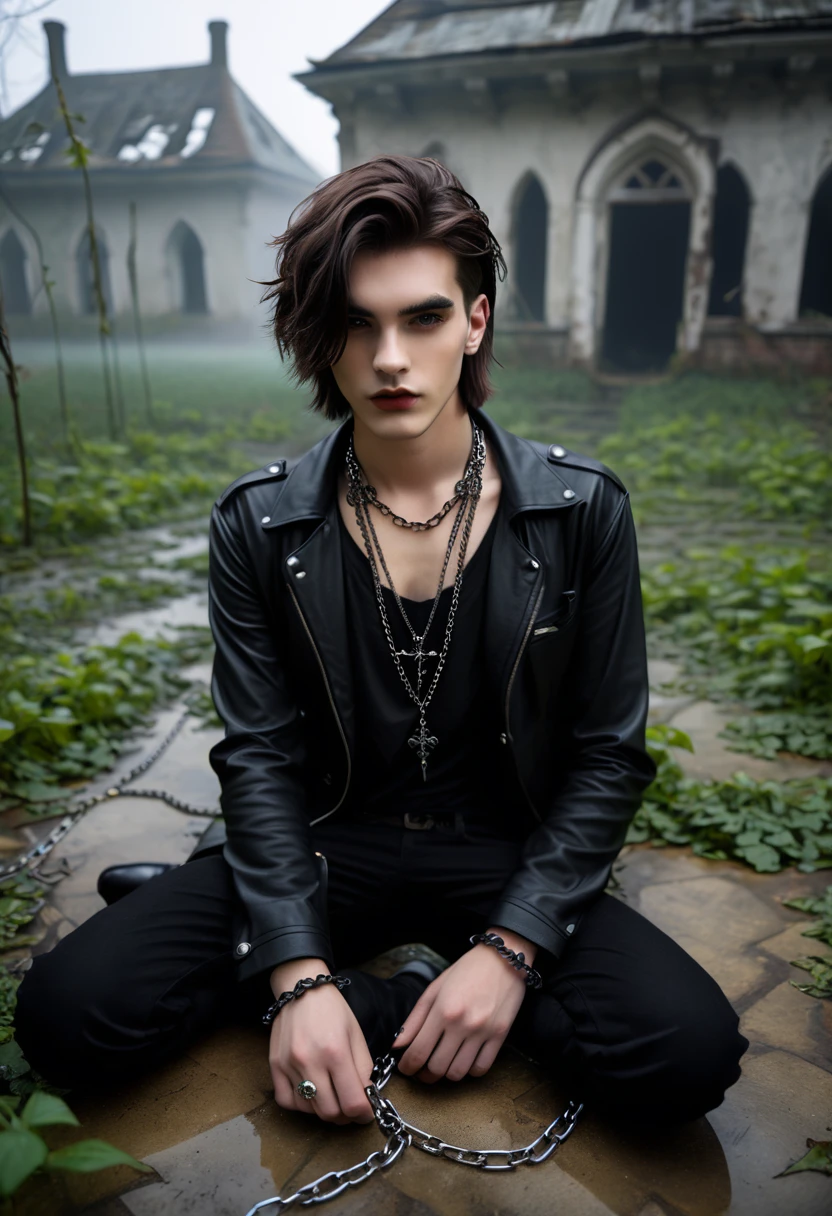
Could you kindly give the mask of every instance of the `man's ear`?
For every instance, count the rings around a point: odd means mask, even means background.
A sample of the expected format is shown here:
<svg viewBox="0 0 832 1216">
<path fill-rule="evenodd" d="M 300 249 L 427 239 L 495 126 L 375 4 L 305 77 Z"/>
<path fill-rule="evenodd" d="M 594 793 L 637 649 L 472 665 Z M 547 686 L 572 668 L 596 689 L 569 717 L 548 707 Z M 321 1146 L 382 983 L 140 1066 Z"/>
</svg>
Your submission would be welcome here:
<svg viewBox="0 0 832 1216">
<path fill-rule="evenodd" d="M 474 354 L 478 349 L 484 335 L 490 314 L 490 310 L 487 297 L 483 292 L 473 301 L 469 317 L 469 333 L 464 350 L 464 354 Z"/>
</svg>

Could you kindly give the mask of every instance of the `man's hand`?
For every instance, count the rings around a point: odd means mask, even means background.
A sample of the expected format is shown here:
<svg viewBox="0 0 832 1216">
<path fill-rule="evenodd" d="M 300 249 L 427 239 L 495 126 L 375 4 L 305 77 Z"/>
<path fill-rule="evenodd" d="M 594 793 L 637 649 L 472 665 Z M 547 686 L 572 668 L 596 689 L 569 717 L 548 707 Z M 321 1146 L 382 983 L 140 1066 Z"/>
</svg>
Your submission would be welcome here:
<svg viewBox="0 0 832 1216">
<path fill-rule="evenodd" d="M 491 947 L 480 943 L 459 958 L 427 987 L 408 1017 L 394 1045 L 408 1048 L 397 1064 L 401 1072 L 431 1083 L 443 1077 L 456 1081 L 467 1075 L 481 1076 L 491 1067 L 521 1006 L 526 990 L 523 974 L 517 971 Z M 498 928 L 493 928 L 513 951 L 524 953 L 526 962 L 533 964 L 536 946 L 525 938 Z"/>
<path fill-rule="evenodd" d="M 328 984 L 307 991 L 301 999 L 289 1002 L 274 1019 L 271 1032 L 269 1057 L 276 1103 L 284 1109 L 317 1114 L 322 1120 L 343 1124 L 355 1121 L 369 1124 L 375 1116 L 364 1092 L 372 1071 L 372 1060 L 359 1024 L 339 990 Z M 327 972 L 328 968 L 322 960 L 306 959 L 283 964 L 271 973 L 271 985 L 276 998 L 284 991 L 291 990 L 299 979 Z M 301 1098 L 296 1087 L 301 1080 L 311 1080 L 318 1088 L 313 1100 Z"/>
</svg>

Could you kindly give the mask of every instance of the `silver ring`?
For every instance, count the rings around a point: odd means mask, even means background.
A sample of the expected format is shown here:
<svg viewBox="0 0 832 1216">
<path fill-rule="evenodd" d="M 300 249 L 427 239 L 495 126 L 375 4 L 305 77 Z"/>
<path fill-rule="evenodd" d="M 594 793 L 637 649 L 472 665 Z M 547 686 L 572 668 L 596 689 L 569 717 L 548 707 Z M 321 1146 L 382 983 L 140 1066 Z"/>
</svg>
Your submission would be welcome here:
<svg viewBox="0 0 832 1216">
<path fill-rule="evenodd" d="M 299 1095 L 305 1099 L 311 1100 L 316 1096 L 317 1088 L 314 1083 L 308 1080 L 301 1080 L 296 1087 Z"/>
</svg>

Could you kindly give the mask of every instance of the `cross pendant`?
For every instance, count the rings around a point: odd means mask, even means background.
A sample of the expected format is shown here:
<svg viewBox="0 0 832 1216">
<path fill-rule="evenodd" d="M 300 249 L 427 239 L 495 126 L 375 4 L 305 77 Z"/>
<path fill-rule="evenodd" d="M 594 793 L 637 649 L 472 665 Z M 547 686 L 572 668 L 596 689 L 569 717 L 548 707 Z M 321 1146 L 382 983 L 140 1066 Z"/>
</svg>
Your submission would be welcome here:
<svg viewBox="0 0 832 1216">
<path fill-rule="evenodd" d="M 434 651 L 426 651 L 423 649 L 424 637 L 416 639 L 415 649 L 411 652 L 404 650 L 396 652 L 400 657 L 412 657 L 416 659 L 417 667 L 417 693 L 421 691 L 422 679 L 422 671 L 424 660 L 428 657 L 437 657 L 438 652 Z"/>
<path fill-rule="evenodd" d="M 430 734 L 423 718 L 420 723 L 418 732 L 408 740 L 408 745 L 413 749 L 418 749 L 418 754 L 422 771 L 423 781 L 427 781 L 426 770 L 429 752 L 437 745 L 438 739 Z"/>
</svg>

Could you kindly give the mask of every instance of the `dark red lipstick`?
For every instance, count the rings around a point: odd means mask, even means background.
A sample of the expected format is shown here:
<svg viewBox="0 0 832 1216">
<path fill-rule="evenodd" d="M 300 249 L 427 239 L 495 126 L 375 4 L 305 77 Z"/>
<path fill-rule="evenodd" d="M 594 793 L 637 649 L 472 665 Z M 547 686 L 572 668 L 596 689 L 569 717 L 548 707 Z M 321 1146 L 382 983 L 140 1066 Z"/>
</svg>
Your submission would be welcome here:
<svg viewBox="0 0 832 1216">
<path fill-rule="evenodd" d="M 415 405 L 419 395 L 404 387 L 393 390 L 382 390 L 371 397 L 378 408 L 387 411 L 406 410 Z"/>
</svg>

